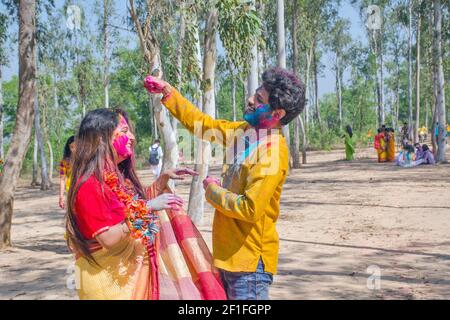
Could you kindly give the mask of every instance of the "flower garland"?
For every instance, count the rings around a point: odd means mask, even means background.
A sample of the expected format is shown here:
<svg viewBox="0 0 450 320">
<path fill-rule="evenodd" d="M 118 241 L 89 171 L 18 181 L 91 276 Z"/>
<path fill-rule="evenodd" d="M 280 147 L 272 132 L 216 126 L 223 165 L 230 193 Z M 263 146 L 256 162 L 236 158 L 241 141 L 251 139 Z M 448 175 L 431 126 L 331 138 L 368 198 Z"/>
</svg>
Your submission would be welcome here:
<svg viewBox="0 0 450 320">
<path fill-rule="evenodd" d="M 149 210 L 145 200 L 139 198 L 138 194 L 134 195 L 123 186 L 120 182 L 117 173 L 113 172 L 104 172 L 104 180 L 107 186 L 115 193 L 118 198 L 125 206 L 125 211 L 126 221 L 132 237 L 137 239 L 141 239 L 144 245 L 148 248 L 152 246 L 155 239 L 155 235 L 159 232 L 158 217 Z"/>
</svg>

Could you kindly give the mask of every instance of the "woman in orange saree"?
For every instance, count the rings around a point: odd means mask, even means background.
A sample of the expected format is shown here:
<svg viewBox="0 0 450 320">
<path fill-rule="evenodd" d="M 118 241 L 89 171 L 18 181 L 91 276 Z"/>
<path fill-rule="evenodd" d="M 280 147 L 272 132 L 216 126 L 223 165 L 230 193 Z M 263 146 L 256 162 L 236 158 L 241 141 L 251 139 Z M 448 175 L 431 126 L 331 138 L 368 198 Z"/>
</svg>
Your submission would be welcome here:
<svg viewBox="0 0 450 320">
<path fill-rule="evenodd" d="M 386 162 L 387 160 L 387 152 L 386 131 L 382 131 L 380 134 L 380 148 L 378 152 L 378 162 Z"/>
<path fill-rule="evenodd" d="M 386 160 L 386 143 L 384 133 L 381 128 L 377 129 L 378 132 L 376 136 L 375 134 L 374 141 L 374 148 L 377 152 L 378 160 L 378 162 L 385 162 Z"/>
<path fill-rule="evenodd" d="M 391 162 L 395 161 L 395 140 L 394 129 L 392 128 L 388 128 L 386 134 L 387 132 L 387 161 Z"/>
<path fill-rule="evenodd" d="M 69 195 L 67 220 L 68 244 L 75 254 L 76 285 L 80 299 L 227 299 L 217 271 L 213 266 L 211 254 L 200 233 L 182 208 L 180 199 L 174 195 L 167 185 L 169 178 L 181 179 L 186 174 L 196 174 L 190 169 L 174 169 L 167 171 L 147 189 L 142 188 L 134 170 L 134 138 L 125 113 L 121 110 L 116 113 L 106 109 L 100 109 L 89 112 L 81 123 L 77 139 L 79 147 L 76 152 Z M 145 215 L 138 215 L 140 209 L 145 210 Z M 143 224 L 149 227 L 139 229 Z"/>
</svg>

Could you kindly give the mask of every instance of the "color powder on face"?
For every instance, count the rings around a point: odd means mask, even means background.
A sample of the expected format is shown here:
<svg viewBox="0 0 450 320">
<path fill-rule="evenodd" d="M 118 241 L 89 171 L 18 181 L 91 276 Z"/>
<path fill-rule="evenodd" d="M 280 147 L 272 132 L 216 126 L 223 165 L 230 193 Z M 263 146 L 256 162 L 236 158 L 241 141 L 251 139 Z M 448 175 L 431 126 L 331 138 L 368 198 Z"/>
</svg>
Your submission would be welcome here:
<svg viewBox="0 0 450 320">
<path fill-rule="evenodd" d="M 116 134 L 116 135 L 113 142 L 113 146 L 118 154 L 120 156 L 124 158 L 128 158 L 133 155 L 133 149 L 129 144 L 130 141 L 127 135 L 121 131 L 123 127 L 128 127 L 128 124 L 126 120 L 123 116 L 119 116 L 120 120 L 119 121 L 119 128 L 120 132 Z"/>
<path fill-rule="evenodd" d="M 127 145 L 129 141 L 128 137 L 125 134 L 121 133 L 116 135 L 113 142 L 113 146 L 118 154 L 120 156 L 126 158 L 130 156 L 130 151 L 127 147 Z"/>
<path fill-rule="evenodd" d="M 260 104 L 253 113 L 245 114 L 244 116 L 244 120 L 245 120 L 251 125 L 256 128 L 271 128 L 275 126 L 278 120 L 273 117 L 272 114 L 272 110 L 268 104 Z"/>
</svg>

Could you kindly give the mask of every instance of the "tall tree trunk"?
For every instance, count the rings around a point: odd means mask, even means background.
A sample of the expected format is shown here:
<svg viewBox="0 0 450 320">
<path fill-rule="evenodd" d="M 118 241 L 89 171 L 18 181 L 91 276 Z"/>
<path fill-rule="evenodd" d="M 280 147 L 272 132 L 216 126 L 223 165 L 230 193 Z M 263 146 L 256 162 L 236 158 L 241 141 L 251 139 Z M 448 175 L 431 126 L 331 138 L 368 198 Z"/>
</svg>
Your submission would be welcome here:
<svg viewBox="0 0 450 320">
<path fill-rule="evenodd" d="M 104 103 L 105 108 L 109 108 L 109 67 L 110 63 L 109 52 L 109 33 L 108 22 L 110 13 L 109 10 L 110 4 L 110 0 L 104 0 L 103 3 L 104 8 L 103 19 L 103 34 L 104 56 L 104 62 L 103 60 L 104 66 L 103 79 L 104 93 L 105 105 Z"/>
<path fill-rule="evenodd" d="M 396 81 L 396 116 L 395 123 L 397 129 L 399 121 L 400 102 L 400 64 L 398 60 L 398 57 L 396 57 Z"/>
<path fill-rule="evenodd" d="M 250 64 L 250 66 L 248 78 L 248 93 L 247 100 L 250 96 L 254 95 L 258 87 L 258 75 L 259 71 L 258 64 L 258 56 L 257 41 L 256 38 L 251 51 Z M 255 1 L 253 0 L 251 2 L 252 7 L 255 7 Z"/>
<path fill-rule="evenodd" d="M 162 71 L 160 56 L 160 49 L 159 44 L 154 33 L 151 29 L 152 9 L 152 0 L 146 0 L 146 9 L 145 24 L 142 25 L 136 12 L 134 4 L 134 0 L 129 0 L 129 9 L 130 15 L 135 27 L 139 40 L 141 51 L 144 59 L 149 66 L 149 71 L 151 72 L 157 68 Z M 163 170 L 176 167 L 179 156 L 175 133 L 171 125 L 169 117 L 166 109 L 162 107 L 159 95 L 152 95 L 152 105 L 156 124 L 161 134 L 164 149 Z M 173 181 L 170 182 L 170 187 L 174 187 Z"/>
<path fill-rule="evenodd" d="M 286 58 L 285 29 L 284 0 L 277 0 L 277 56 L 278 66 L 285 69 L 286 67 Z M 290 137 L 289 124 L 283 126 L 282 129 L 283 136 L 285 137 L 288 148 L 289 151 L 290 147 Z M 290 155 L 289 158 L 290 160 Z"/>
<path fill-rule="evenodd" d="M 298 52 L 297 33 L 297 20 L 299 15 L 298 12 L 298 2 L 293 0 L 293 9 L 291 30 L 292 42 L 292 61 L 293 71 L 297 76 L 298 72 L 297 64 L 299 56 Z M 293 160 L 292 164 L 293 168 L 301 168 L 300 159 L 300 151 L 299 132 L 301 120 L 301 114 L 294 121 L 293 125 L 294 129 L 293 145 L 292 143 L 291 147 L 291 152 Z"/>
<path fill-rule="evenodd" d="M 178 90 L 181 90 L 182 80 L 183 56 L 182 56 L 186 30 L 185 9 L 185 2 L 180 0 L 180 25 L 178 43 L 176 61 L 176 86 Z M 174 117 L 172 117 L 172 127 L 176 137 L 177 135 L 178 120 Z"/>
<path fill-rule="evenodd" d="M 4 160 L 4 148 L 3 135 L 4 133 L 3 120 L 4 104 L 3 99 L 2 80 L 2 66 L 0 63 L 0 159 Z"/>
<path fill-rule="evenodd" d="M 49 165 L 48 176 L 49 184 L 52 185 L 53 183 L 53 177 L 54 159 L 52 146 L 49 139 L 48 141 L 47 139 L 47 146 L 49 150 Z"/>
<path fill-rule="evenodd" d="M 301 126 L 302 136 L 302 163 L 305 164 L 307 163 L 306 149 L 308 144 L 307 137 L 309 117 L 308 113 L 309 111 L 309 101 L 305 101 L 305 108 L 303 112 L 304 116 L 301 122 L 300 121 Z M 311 47 L 308 52 L 306 57 L 307 63 L 306 68 L 305 91 L 305 95 L 306 99 L 309 99 L 310 85 L 310 73 L 311 66 L 312 52 L 313 48 Z"/>
<path fill-rule="evenodd" d="M 419 135 L 420 115 L 420 72 L 421 74 L 420 65 L 421 58 L 420 56 L 421 34 L 421 23 L 422 17 L 419 11 L 418 16 L 417 29 L 416 52 L 416 108 L 415 121 L 414 140 L 415 142 L 419 142 Z"/>
<path fill-rule="evenodd" d="M 436 158 L 438 150 L 437 143 L 437 139 L 435 133 L 437 125 L 437 120 L 438 118 L 436 105 L 437 107 L 438 86 L 436 61 L 435 56 L 435 23 L 434 6 L 432 11 L 430 9 L 430 25 L 433 27 L 430 27 L 432 42 L 432 63 L 431 61 L 432 71 L 431 73 L 432 77 L 432 81 L 433 87 L 432 85 L 433 93 L 432 114 L 431 137 L 434 157 Z"/>
<path fill-rule="evenodd" d="M 3 173 L 0 177 L 0 212 L 0 249 L 11 245 L 11 238 L 10 234 L 13 211 L 14 193 L 17 182 L 25 155 L 29 145 L 34 117 L 34 110 L 33 106 L 36 87 L 36 62 L 35 58 L 36 40 L 36 4 L 35 0 L 19 0 L 19 98 L 16 116 L 16 121 L 10 146 L 7 154 Z"/>
<path fill-rule="evenodd" d="M 251 52 L 252 56 L 250 60 L 250 68 L 249 72 L 248 79 L 247 78 L 248 84 L 247 99 L 251 96 L 255 94 L 256 90 L 258 87 L 258 54 L 257 45 L 255 44 L 252 48 Z"/>
<path fill-rule="evenodd" d="M 446 163 L 446 128 L 447 122 L 446 117 L 445 94 L 445 82 L 443 69 L 442 48 L 442 15 L 441 0 L 433 0 L 434 10 L 434 22 L 433 51 L 434 60 L 435 66 L 437 94 L 436 99 L 436 110 L 438 125 L 438 137 L 437 142 L 438 150 L 436 160 L 442 163 Z"/>
<path fill-rule="evenodd" d="M 202 219 L 204 211 L 204 191 L 202 187 L 202 180 L 197 177 L 199 176 L 194 176 L 191 183 L 188 208 L 188 215 L 200 217 L 199 220 Z M 194 15 L 196 30 L 194 35 L 194 39 L 196 47 L 196 62 L 202 76 L 203 76 L 203 62 L 200 43 L 200 37 L 197 17 Z M 194 166 L 194 170 L 197 171 L 202 170 L 201 165 L 203 161 L 203 155 L 201 151 L 203 150 L 203 141 L 195 136 L 194 138 L 194 157 L 195 161 Z M 197 100 L 197 107 L 203 112 L 203 97 L 201 85 L 201 79 L 196 79 L 196 90 L 200 95 Z"/>
<path fill-rule="evenodd" d="M 36 133 L 36 129 L 35 131 L 34 137 L 33 154 L 32 173 L 32 179 L 31 186 L 35 186 L 38 185 L 38 178 L 37 180 L 38 174 L 38 142 Z"/>
<path fill-rule="evenodd" d="M 216 7 L 210 7 L 208 15 L 205 30 L 205 46 L 203 62 L 203 83 L 206 84 L 203 95 L 203 112 L 213 117 L 215 116 L 215 74 L 217 50 L 216 47 L 216 36 L 218 20 L 218 13 Z M 195 170 L 200 174 L 193 178 L 190 195 L 190 199 L 188 213 L 192 220 L 196 225 L 201 224 L 203 219 L 204 193 L 202 182 L 208 174 L 209 162 L 211 158 L 211 144 L 208 142 L 202 142 L 201 150 L 197 150 L 198 154 L 198 159 L 201 161 L 196 160 Z"/>
<path fill-rule="evenodd" d="M 409 0 L 408 6 L 409 14 L 408 37 L 408 119 L 409 139 L 413 140 L 413 120 L 412 97 L 412 0 Z"/>
<path fill-rule="evenodd" d="M 384 87 L 384 52 L 383 47 L 384 49 L 383 43 L 384 41 L 383 36 L 383 32 L 381 29 L 380 34 L 380 50 L 379 54 L 380 64 L 380 121 L 383 125 L 385 122 L 385 118 Z"/>
<path fill-rule="evenodd" d="M 40 120 L 39 100 L 38 97 L 37 88 L 34 100 L 35 124 L 35 134 L 37 138 L 39 152 L 41 163 L 41 190 L 47 190 L 50 188 L 50 184 L 48 178 L 47 164 L 45 154 L 45 150 L 42 131 Z"/>
<path fill-rule="evenodd" d="M 313 48 L 313 70 L 314 92 L 315 116 L 320 128 L 322 129 L 322 123 L 320 111 L 319 97 L 318 88 L 318 70 L 317 65 L 316 48 L 314 43 Z"/>
<path fill-rule="evenodd" d="M 336 55 L 336 89 L 338 105 L 339 121 L 339 128 L 342 129 L 342 124 L 343 120 L 342 113 L 342 96 L 341 79 L 340 63 L 338 58 Z"/>
<path fill-rule="evenodd" d="M 258 66 L 258 79 L 262 79 L 262 75 L 266 68 L 266 61 L 265 57 L 264 48 L 258 48 L 257 46 L 258 60 L 257 62 Z M 259 14 L 259 16 L 262 20 L 264 15 L 265 9 L 265 5 L 264 0 L 259 0 L 257 3 L 257 11 Z"/>
<path fill-rule="evenodd" d="M 231 76 L 232 86 L 232 105 L 233 117 L 233 121 L 236 121 L 237 119 L 236 101 L 236 75 L 232 72 Z"/>
</svg>

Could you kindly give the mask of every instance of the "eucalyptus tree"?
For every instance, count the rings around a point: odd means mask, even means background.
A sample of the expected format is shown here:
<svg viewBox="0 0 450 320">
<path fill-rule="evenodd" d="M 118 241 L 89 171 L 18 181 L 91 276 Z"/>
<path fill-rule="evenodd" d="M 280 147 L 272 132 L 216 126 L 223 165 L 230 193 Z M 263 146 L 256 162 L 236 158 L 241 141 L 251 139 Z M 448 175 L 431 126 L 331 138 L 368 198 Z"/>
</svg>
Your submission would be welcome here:
<svg viewBox="0 0 450 320">
<path fill-rule="evenodd" d="M 440 0 L 433 0 L 434 18 L 433 48 L 433 57 L 435 68 L 435 70 L 436 94 L 435 108 L 438 122 L 438 130 L 437 147 L 438 145 L 436 160 L 443 163 L 447 162 L 446 157 L 446 126 L 447 122 L 446 117 L 445 94 L 445 84 L 443 68 L 442 47 L 442 8 Z"/>
<path fill-rule="evenodd" d="M 346 68 L 348 59 L 348 52 L 352 39 L 349 33 L 350 27 L 350 20 L 339 18 L 334 18 L 328 31 L 328 36 L 325 38 L 327 46 L 334 55 L 333 64 L 332 68 L 335 73 L 336 85 L 336 91 L 339 119 L 339 128 L 342 129 L 343 115 L 342 97 L 343 85 L 343 74 Z"/>
<path fill-rule="evenodd" d="M 19 38 L 19 90 L 20 94 L 17 109 L 16 121 L 10 146 L 8 150 L 2 175 L 0 175 L 0 210 L 0 248 L 6 247 L 11 245 L 11 238 L 10 233 L 13 211 L 15 189 L 22 165 L 30 140 L 34 117 L 34 100 L 36 89 L 36 0 L 20 0 L 18 4 Z"/>
<path fill-rule="evenodd" d="M 112 40 L 117 39 L 117 29 L 111 27 L 112 23 L 111 22 L 115 17 L 115 8 L 114 1 L 110 0 L 95 0 L 95 6 L 97 13 L 98 19 L 97 23 L 100 31 L 99 36 L 100 41 L 98 41 L 100 49 L 102 50 L 103 64 L 103 77 L 102 81 L 104 94 L 104 107 L 109 109 L 110 105 L 109 83 L 110 81 L 110 69 L 112 53 L 112 47 L 114 42 Z"/>
<path fill-rule="evenodd" d="M 302 142 L 302 163 L 305 164 L 306 162 L 306 134 L 305 127 L 302 115 L 300 115 L 294 120 L 293 127 L 293 142 L 291 148 L 292 160 L 292 164 L 293 168 L 300 168 L 300 156 L 299 152 L 300 148 L 300 132 L 301 130 Z M 300 18 L 299 5 L 298 0 L 292 0 L 291 23 L 292 21 L 291 28 L 292 50 L 292 68 L 295 75 L 299 76 L 299 56 L 298 33 L 299 28 L 298 23 Z"/>
<path fill-rule="evenodd" d="M 147 73 L 152 73 L 156 70 L 163 72 L 161 60 L 161 46 L 158 37 L 158 31 L 163 27 L 160 23 L 169 17 L 170 11 L 166 4 L 159 1 L 149 0 L 143 0 L 139 1 L 129 0 L 128 7 L 132 24 L 138 37 L 141 51 L 144 59 L 148 66 Z M 166 109 L 162 107 L 160 99 L 161 97 L 155 94 L 151 98 L 155 120 L 163 141 L 164 155 L 163 170 L 176 167 L 178 160 L 178 149 L 175 132 L 170 121 Z M 167 34 L 169 30 L 164 30 Z"/>
<path fill-rule="evenodd" d="M 388 0 L 378 0 L 374 1 L 368 0 L 352 0 L 351 2 L 359 7 L 361 18 L 365 21 L 369 21 L 369 18 L 377 17 L 379 15 L 378 23 L 372 23 L 374 24 L 367 23 L 366 28 L 367 36 L 373 52 L 376 56 L 377 68 L 374 77 L 376 80 L 377 85 L 376 89 L 376 93 L 378 105 L 378 125 L 384 124 L 385 120 L 384 76 L 385 50 L 386 42 L 385 38 L 386 22 L 386 14 L 389 4 L 394 4 Z M 374 5 L 379 9 L 374 9 L 374 7 L 369 7 L 369 5 Z M 371 12 L 367 11 L 372 8 Z"/>
<path fill-rule="evenodd" d="M 4 147 L 3 138 L 4 132 L 3 121 L 4 105 L 3 98 L 2 81 L 3 69 L 8 63 L 8 58 L 6 45 L 9 19 L 8 20 L 8 15 L 4 14 L 5 13 L 0 13 L 0 159 L 4 159 Z"/>
</svg>

